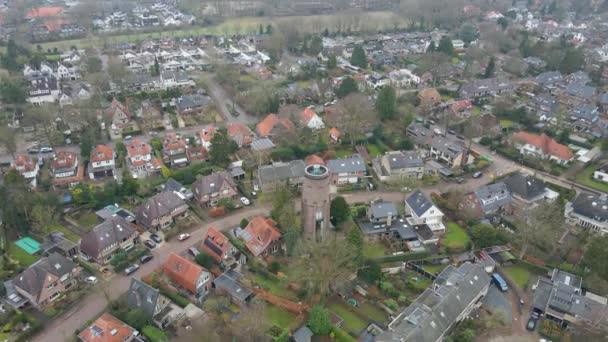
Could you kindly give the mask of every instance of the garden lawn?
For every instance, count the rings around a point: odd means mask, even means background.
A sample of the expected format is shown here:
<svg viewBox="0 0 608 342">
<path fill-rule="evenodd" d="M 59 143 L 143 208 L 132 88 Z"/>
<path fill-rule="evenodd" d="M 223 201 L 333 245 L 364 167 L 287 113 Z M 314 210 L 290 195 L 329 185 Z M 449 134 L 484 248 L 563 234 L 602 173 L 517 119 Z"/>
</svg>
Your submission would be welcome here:
<svg viewBox="0 0 608 342">
<path fill-rule="evenodd" d="M 424 264 L 423 269 L 432 274 L 435 274 L 440 272 L 444 270 L 447 266 L 448 265 L 438 264 L 436 265 L 425 265 Z"/>
<path fill-rule="evenodd" d="M 367 303 L 361 304 L 358 308 L 358 310 L 369 318 L 375 321 L 380 323 L 384 322 L 387 318 L 386 314 L 383 310 L 369 302 L 365 302 Z"/>
<path fill-rule="evenodd" d="M 9 253 L 11 257 L 17 261 L 20 265 L 24 267 L 28 267 L 34 263 L 39 260 L 39 256 L 35 255 L 31 255 L 26 252 L 20 248 L 13 242 L 9 244 Z"/>
<path fill-rule="evenodd" d="M 62 225 L 58 224 L 50 226 L 46 230 L 50 233 L 54 231 L 58 231 L 62 233 L 63 233 L 64 237 L 73 242 L 77 244 L 81 237 L 66 227 Z"/>
<path fill-rule="evenodd" d="M 284 298 L 293 300 L 297 299 L 295 293 L 284 286 L 284 284 L 279 280 L 273 277 L 266 278 L 259 274 L 254 275 L 254 281 L 260 286 L 275 295 Z"/>
<path fill-rule="evenodd" d="M 161 330 L 152 326 L 145 326 L 143 329 L 143 334 L 153 342 L 164 342 L 169 341 L 169 340 L 166 334 Z"/>
<path fill-rule="evenodd" d="M 474 116 L 475 117 L 480 115 L 481 113 L 481 109 L 479 107 L 475 106 L 474 106 L 471 111 L 472 116 Z"/>
<path fill-rule="evenodd" d="M 76 220 L 83 229 L 89 230 L 93 228 L 98 222 L 97 215 L 93 212 L 87 212 L 77 217 Z"/>
<path fill-rule="evenodd" d="M 337 149 L 335 150 L 335 154 L 336 158 L 345 158 L 350 156 L 354 153 L 353 150 L 346 148 L 348 149 Z"/>
<path fill-rule="evenodd" d="M 513 122 L 507 119 L 503 119 L 499 121 L 501 122 L 500 123 L 503 128 L 508 129 L 512 127 L 513 126 Z"/>
<path fill-rule="evenodd" d="M 464 229 L 454 222 L 449 222 L 447 225 L 447 232 L 443 238 L 443 245 L 451 249 L 464 249 L 470 240 L 470 238 Z"/>
<path fill-rule="evenodd" d="M 342 302 L 335 302 L 329 305 L 329 310 L 339 316 L 344 320 L 344 324 L 343 329 L 356 335 L 358 335 L 361 331 L 367 327 L 368 323 L 355 314 L 347 304 Z"/>
<path fill-rule="evenodd" d="M 514 265 L 512 266 L 508 266 L 503 268 L 504 271 L 511 280 L 520 288 L 525 290 L 530 278 L 531 274 L 529 270 L 521 266 Z"/>
<path fill-rule="evenodd" d="M 366 243 L 363 248 L 363 255 L 364 257 L 373 259 L 381 257 L 387 254 L 384 246 L 382 244 L 378 243 Z"/>
<path fill-rule="evenodd" d="M 600 182 L 593 179 L 593 174 L 597 167 L 596 165 L 591 164 L 584 169 L 576 175 L 575 181 L 581 184 L 603 192 L 608 192 L 608 183 Z"/>
<path fill-rule="evenodd" d="M 381 152 L 378 146 L 374 144 L 370 144 L 366 146 L 368 151 L 369 155 L 374 158 L 380 156 L 381 156 Z"/>
<path fill-rule="evenodd" d="M 289 329 L 291 325 L 295 320 L 296 316 L 292 313 L 282 308 L 272 305 L 267 305 L 265 310 L 266 320 L 271 323 L 285 329 Z"/>
</svg>

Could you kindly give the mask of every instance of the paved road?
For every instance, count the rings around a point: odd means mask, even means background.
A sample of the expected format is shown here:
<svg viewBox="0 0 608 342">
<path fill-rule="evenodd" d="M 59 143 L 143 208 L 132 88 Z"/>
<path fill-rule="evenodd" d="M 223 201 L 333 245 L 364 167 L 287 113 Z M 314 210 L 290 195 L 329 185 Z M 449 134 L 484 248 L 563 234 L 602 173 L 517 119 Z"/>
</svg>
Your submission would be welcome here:
<svg viewBox="0 0 608 342">
<path fill-rule="evenodd" d="M 224 116 L 226 123 L 233 122 L 240 122 L 247 125 L 259 122 L 258 118 L 247 113 L 237 104 L 234 104 L 234 109 L 239 113 L 238 117 L 233 116 L 230 111 L 232 109 L 233 103 L 231 98 L 213 76 L 208 78 L 208 90 L 216 105 Z"/>
<path fill-rule="evenodd" d="M 83 327 L 86 322 L 95 318 L 105 309 L 108 303 L 108 296 L 112 301 L 128 290 L 131 277 L 116 275 L 109 280 L 98 285 L 94 292 L 85 297 L 71 310 L 56 318 L 40 333 L 32 340 L 40 342 L 73 340 L 74 332 Z M 190 241 L 197 241 L 202 240 L 209 227 L 213 226 L 221 230 L 226 230 L 239 224 L 241 219 L 259 215 L 269 215 L 269 210 L 265 208 L 252 208 L 239 211 L 233 215 L 205 224 L 200 228 L 192 232 Z M 167 242 L 157 249 L 153 250 L 154 258 L 134 274 L 135 278 L 146 275 L 163 264 L 171 252 L 180 253 L 189 246 L 187 242 L 180 242 L 175 239 L 173 241 Z"/>
</svg>

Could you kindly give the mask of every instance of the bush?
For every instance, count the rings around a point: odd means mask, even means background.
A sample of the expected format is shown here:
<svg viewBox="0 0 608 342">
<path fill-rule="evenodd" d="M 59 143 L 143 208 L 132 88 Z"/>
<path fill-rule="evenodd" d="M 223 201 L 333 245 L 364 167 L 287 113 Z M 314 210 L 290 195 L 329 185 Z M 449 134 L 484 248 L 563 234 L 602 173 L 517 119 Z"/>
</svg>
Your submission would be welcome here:
<svg viewBox="0 0 608 342">
<path fill-rule="evenodd" d="M 190 304 L 190 301 L 186 298 L 166 288 L 161 286 L 159 289 L 160 293 L 171 300 L 172 301 L 179 306 L 183 308 Z"/>
<path fill-rule="evenodd" d="M 198 264 L 204 267 L 209 270 L 213 268 L 217 265 L 216 259 L 212 257 L 209 253 L 201 252 L 195 259 Z"/>
<path fill-rule="evenodd" d="M 249 223 L 249 221 L 245 218 L 244 218 L 240 221 L 240 225 L 239 225 L 242 229 L 246 228 Z"/>
<path fill-rule="evenodd" d="M 275 261 L 272 261 L 269 266 L 268 270 L 272 273 L 275 274 L 280 270 L 280 266 L 279 262 Z"/>
<path fill-rule="evenodd" d="M 169 340 L 166 334 L 161 330 L 152 326 L 149 326 L 149 325 L 144 327 L 142 331 L 144 335 L 145 336 L 152 342 L 164 342 L 169 341 Z"/>
<path fill-rule="evenodd" d="M 430 255 L 430 253 L 425 251 L 423 252 L 411 252 L 398 255 L 392 255 L 384 256 L 379 258 L 375 258 L 374 261 L 380 264 L 388 262 L 399 261 L 403 261 L 418 260 L 428 258 Z"/>
<path fill-rule="evenodd" d="M 313 333 L 317 335 L 325 335 L 331 332 L 332 328 L 332 324 L 330 318 L 329 311 L 328 311 L 320 305 L 316 305 L 312 310 L 310 314 L 309 321 L 309 326 Z"/>
<path fill-rule="evenodd" d="M 396 311 L 399 307 L 397 302 L 393 299 L 388 299 L 384 301 L 385 306 L 394 311 Z"/>
<path fill-rule="evenodd" d="M 334 336 L 336 341 L 339 342 L 357 342 L 357 340 L 340 328 L 335 327 L 332 329 L 332 333 Z"/>
</svg>

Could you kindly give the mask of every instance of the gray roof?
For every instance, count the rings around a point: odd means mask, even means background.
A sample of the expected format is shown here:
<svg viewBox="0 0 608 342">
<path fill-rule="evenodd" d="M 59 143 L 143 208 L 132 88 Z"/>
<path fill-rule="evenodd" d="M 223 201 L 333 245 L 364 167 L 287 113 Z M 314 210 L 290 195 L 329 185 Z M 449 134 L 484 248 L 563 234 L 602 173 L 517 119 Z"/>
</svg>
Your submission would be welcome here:
<svg viewBox="0 0 608 342">
<path fill-rule="evenodd" d="M 590 99 L 595 95 L 596 89 L 595 87 L 589 86 L 581 83 L 575 82 L 569 84 L 566 88 L 566 92 L 571 95 L 574 96 L 586 99 Z"/>
<path fill-rule="evenodd" d="M 510 203 L 512 199 L 510 192 L 507 187 L 505 183 L 501 182 L 483 186 L 482 186 L 475 191 L 476 196 L 480 203 L 482 209 L 486 214 L 491 213 L 497 210 Z"/>
<path fill-rule="evenodd" d="M 213 280 L 215 287 L 221 290 L 228 292 L 231 296 L 240 300 L 240 301 L 246 302 L 253 293 L 250 289 L 244 287 L 240 284 L 240 280 L 243 276 L 243 275 L 234 270 L 230 269 L 225 272 L 221 275 Z"/>
<path fill-rule="evenodd" d="M 417 190 L 410 194 L 406 199 L 406 203 L 417 216 L 422 216 L 428 210 L 433 207 L 433 203 L 419 190 Z"/>
<path fill-rule="evenodd" d="M 327 165 L 331 173 L 353 173 L 366 172 L 366 166 L 365 162 L 359 154 L 355 154 L 350 157 L 341 159 L 335 159 L 327 161 Z"/>
<path fill-rule="evenodd" d="M 175 191 L 176 192 L 180 192 L 184 187 L 181 183 L 172 178 L 169 178 L 165 184 L 163 188 L 163 192 L 171 192 Z"/>
<path fill-rule="evenodd" d="M 384 155 L 384 157 L 388 160 L 391 170 L 397 170 L 411 168 L 423 167 L 424 163 L 422 159 L 416 152 L 412 151 L 400 151 L 398 152 L 391 152 Z"/>
<path fill-rule="evenodd" d="M 422 225 L 418 225 L 414 227 L 414 230 L 417 236 L 422 242 L 430 240 L 434 240 L 438 238 L 428 225 L 424 224 Z"/>
<path fill-rule="evenodd" d="M 275 147 L 274 143 L 269 139 L 267 138 L 263 138 L 255 140 L 251 144 L 251 149 L 255 151 L 262 151 L 269 150 Z"/>
<path fill-rule="evenodd" d="M 584 193 L 580 193 L 575 199 L 572 203 L 572 208 L 574 213 L 600 222 L 604 222 L 608 221 L 608 199 L 605 195 L 601 196 Z"/>
<path fill-rule="evenodd" d="M 460 315 L 467 309 L 490 284 L 490 277 L 481 265 L 466 262 L 457 268 L 451 265 L 442 271 L 432 286 L 428 287 L 419 297 L 389 324 L 388 330 L 377 337 L 376 342 L 403 342 L 407 341 L 426 342 L 433 342 L 441 340 L 449 329 L 455 324 Z"/>
<path fill-rule="evenodd" d="M 398 216 L 398 211 L 394 203 L 392 202 L 379 201 L 374 203 L 370 204 L 370 208 L 371 214 L 373 218 L 387 218 L 390 216 Z"/>
<path fill-rule="evenodd" d="M 185 205 L 184 197 L 181 193 L 174 191 L 166 191 L 155 195 L 149 199 L 143 204 L 136 209 L 136 215 L 137 223 L 149 228 L 152 224 L 153 220 L 167 215 L 178 208 Z"/>
<path fill-rule="evenodd" d="M 593 122 L 597 121 L 599 117 L 598 112 L 598 108 L 594 105 L 582 105 L 584 106 L 579 106 L 570 111 L 570 115 L 575 118 L 577 119 L 584 120 L 589 122 Z"/>
<path fill-rule="evenodd" d="M 113 216 L 120 216 L 124 218 L 130 222 L 135 222 L 135 214 L 123 208 L 117 206 L 113 204 L 111 204 L 97 211 L 96 215 L 103 220 L 107 220 L 109 218 Z"/>
<path fill-rule="evenodd" d="M 127 239 L 136 232 L 132 224 L 121 216 L 116 215 L 109 218 L 104 222 L 96 226 L 89 232 L 82 237 L 80 244 L 80 249 L 87 255 L 94 258 L 97 258 L 100 252 L 109 246 L 115 243 L 121 242 L 125 239 Z"/>
<path fill-rule="evenodd" d="M 185 95 L 179 98 L 178 99 L 176 105 L 179 110 L 183 110 L 187 108 L 195 108 L 205 106 L 209 104 L 211 100 L 210 97 L 198 94 L 191 95 Z"/>
<path fill-rule="evenodd" d="M 477 79 L 470 82 L 461 86 L 459 92 L 462 97 L 473 97 L 476 93 L 494 92 L 498 92 L 509 89 L 513 89 L 513 84 L 508 80 L 496 78 L 491 78 L 489 79 Z"/>
<path fill-rule="evenodd" d="M 292 337 L 293 338 L 295 342 L 309 342 L 314 334 L 307 326 L 303 326 L 294 332 L 294 333 Z"/>
<path fill-rule="evenodd" d="M 551 85 L 562 81 L 563 77 L 561 73 L 557 71 L 550 71 L 548 72 L 544 72 L 535 77 L 536 82 L 544 86 Z"/>
<path fill-rule="evenodd" d="M 457 157 L 464 152 L 465 148 L 462 144 L 442 137 L 438 138 L 434 138 L 431 143 L 431 146 L 435 149 L 439 151 L 443 154 L 452 158 L 456 158 Z"/>
<path fill-rule="evenodd" d="M 131 278 L 131 282 L 129 290 L 127 292 L 127 303 L 130 309 L 140 309 L 150 318 L 154 317 L 157 302 L 160 295 L 159 290 L 154 288 L 135 278 Z"/>
<path fill-rule="evenodd" d="M 304 177 L 304 170 L 306 165 L 303 160 L 295 160 L 286 163 L 284 162 L 277 162 L 269 165 L 265 165 L 258 168 L 257 173 L 257 179 L 260 185 L 267 184 L 279 181 L 283 181 L 290 179 Z"/>
<path fill-rule="evenodd" d="M 70 241 L 65 237 L 63 232 L 57 231 L 53 231 L 44 237 L 41 244 L 41 248 L 45 254 L 51 252 L 57 248 L 62 251 L 67 251 L 75 247 L 77 247 L 78 241 Z"/>
<path fill-rule="evenodd" d="M 608 93 L 603 93 L 599 98 L 599 100 L 600 104 L 604 105 L 608 104 Z"/>
<path fill-rule="evenodd" d="M 516 195 L 526 200 L 532 200 L 536 199 L 545 194 L 546 190 L 546 183 L 543 181 L 534 177 L 517 172 L 502 180 L 512 194 Z"/>
<path fill-rule="evenodd" d="M 214 172 L 210 175 L 204 176 L 193 183 L 192 190 L 195 194 L 199 198 L 206 195 L 210 195 L 214 193 L 218 192 L 222 185 L 222 184 L 226 183 L 232 188 L 236 191 L 236 187 L 233 180 L 231 175 L 226 171 L 221 171 L 219 172 Z"/>
<path fill-rule="evenodd" d="M 45 282 L 46 277 L 49 273 L 59 278 L 66 274 L 71 273 L 77 266 L 73 261 L 57 253 L 51 253 L 53 254 L 39 260 L 13 279 L 13 284 L 28 293 L 35 297 L 40 293 Z"/>
</svg>

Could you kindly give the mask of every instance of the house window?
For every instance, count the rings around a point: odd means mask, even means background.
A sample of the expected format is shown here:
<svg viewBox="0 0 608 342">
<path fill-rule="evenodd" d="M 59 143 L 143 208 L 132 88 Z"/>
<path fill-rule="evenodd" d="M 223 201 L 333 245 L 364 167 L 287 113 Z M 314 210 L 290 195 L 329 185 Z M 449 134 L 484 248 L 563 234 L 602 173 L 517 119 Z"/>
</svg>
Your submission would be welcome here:
<svg viewBox="0 0 608 342">
<path fill-rule="evenodd" d="M 60 293 L 59 292 L 55 292 L 57 293 L 53 293 L 49 298 L 49 301 L 53 301 L 59 297 L 60 295 Z"/>
</svg>

